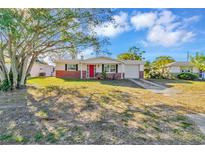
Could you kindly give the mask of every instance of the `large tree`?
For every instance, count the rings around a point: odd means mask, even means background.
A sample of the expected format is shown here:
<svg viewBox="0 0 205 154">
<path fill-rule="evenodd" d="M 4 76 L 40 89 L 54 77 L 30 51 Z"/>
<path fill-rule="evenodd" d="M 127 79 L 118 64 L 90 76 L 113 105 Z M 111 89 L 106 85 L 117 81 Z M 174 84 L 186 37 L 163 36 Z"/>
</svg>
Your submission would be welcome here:
<svg viewBox="0 0 205 154">
<path fill-rule="evenodd" d="M 156 58 L 155 59 L 151 64 L 149 75 L 150 77 L 155 78 L 171 78 L 171 76 L 166 68 L 166 65 L 175 61 L 172 57 L 168 56 L 160 56 Z"/>
<path fill-rule="evenodd" d="M 123 60 L 143 60 L 144 58 L 143 57 L 143 53 L 144 55 L 145 51 L 141 51 L 139 47 L 138 49 L 136 46 L 134 46 L 130 48 L 129 47 L 128 51 L 117 56 L 118 59 Z"/>
<path fill-rule="evenodd" d="M 171 56 L 160 56 L 156 58 L 153 62 L 153 66 L 157 68 L 157 69 L 161 69 L 165 67 L 166 65 L 175 61 Z"/>
<path fill-rule="evenodd" d="M 199 53 L 197 52 L 195 56 L 191 56 L 191 62 L 199 69 L 203 71 L 205 71 L 205 55 L 203 53 Z"/>
<path fill-rule="evenodd" d="M 110 20 L 110 10 L 106 9 L 0 9 L 0 81 L 6 81 L 10 84 L 13 89 L 21 87 L 25 85 L 26 79 L 33 65 L 35 60 L 41 55 L 48 55 L 52 53 L 56 53 L 69 52 L 75 57 L 77 51 L 81 51 L 82 49 L 87 47 L 92 46 L 97 50 L 94 51 L 99 52 L 102 44 L 103 40 L 98 37 L 95 32 L 91 31 L 91 27 L 95 26 L 103 22 Z M 6 66 L 5 60 L 6 58 L 10 60 L 11 66 L 9 70 Z"/>
</svg>

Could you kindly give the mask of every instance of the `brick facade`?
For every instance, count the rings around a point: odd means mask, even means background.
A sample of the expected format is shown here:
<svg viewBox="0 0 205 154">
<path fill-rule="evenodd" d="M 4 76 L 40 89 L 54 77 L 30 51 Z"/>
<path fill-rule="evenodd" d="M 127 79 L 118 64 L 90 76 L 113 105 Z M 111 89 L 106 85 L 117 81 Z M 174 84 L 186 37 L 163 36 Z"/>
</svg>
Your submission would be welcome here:
<svg viewBox="0 0 205 154">
<path fill-rule="evenodd" d="M 80 71 L 68 71 L 60 70 L 56 70 L 56 77 L 59 78 L 65 78 L 76 79 L 80 79 L 81 73 Z M 86 71 L 82 71 L 83 75 L 82 73 L 83 77 L 84 80 L 86 77 Z"/>
<path fill-rule="evenodd" d="M 79 71 L 68 71 L 60 70 L 56 70 L 56 77 L 59 78 L 65 78 L 76 79 L 80 79 L 81 75 L 81 72 Z M 122 73 L 107 73 L 107 79 L 122 79 L 121 74 Z M 139 73 L 139 77 L 142 78 L 144 78 L 144 71 L 140 71 Z M 95 78 L 97 79 L 101 79 L 102 77 L 101 78 L 101 73 L 96 73 L 96 74 Z M 83 79 L 86 79 L 86 71 L 82 71 L 82 75 Z M 124 77 L 124 72 L 123 74 L 123 79 Z"/>
<path fill-rule="evenodd" d="M 60 70 L 56 70 L 56 77 L 59 78 L 65 78 L 76 79 L 80 79 L 80 71 L 68 71 Z M 121 77 L 121 73 L 107 73 L 107 79 L 122 79 Z M 101 79 L 101 73 L 96 73 L 96 74 L 95 78 L 97 79 Z M 82 75 L 83 79 L 86 79 L 86 71 L 82 71 Z M 124 72 L 123 74 L 123 79 L 124 77 Z"/>
</svg>

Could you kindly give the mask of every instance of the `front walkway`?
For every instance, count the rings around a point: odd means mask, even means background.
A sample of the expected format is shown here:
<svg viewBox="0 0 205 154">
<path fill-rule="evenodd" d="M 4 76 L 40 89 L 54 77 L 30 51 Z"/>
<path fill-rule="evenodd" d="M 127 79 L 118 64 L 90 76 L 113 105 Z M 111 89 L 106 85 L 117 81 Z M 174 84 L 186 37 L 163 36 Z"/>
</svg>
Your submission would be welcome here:
<svg viewBox="0 0 205 154">
<path fill-rule="evenodd" d="M 187 115 L 191 120 L 195 122 L 195 123 L 199 128 L 201 131 L 201 132 L 205 134 L 205 114 L 191 114 Z"/>
<path fill-rule="evenodd" d="M 167 96 L 175 94 L 180 93 L 180 91 L 175 89 L 166 87 L 167 86 L 160 85 L 156 83 L 146 80 L 142 79 L 136 80 L 132 79 L 128 79 L 132 82 L 143 88 L 155 93 L 160 94 L 167 95 Z"/>
</svg>

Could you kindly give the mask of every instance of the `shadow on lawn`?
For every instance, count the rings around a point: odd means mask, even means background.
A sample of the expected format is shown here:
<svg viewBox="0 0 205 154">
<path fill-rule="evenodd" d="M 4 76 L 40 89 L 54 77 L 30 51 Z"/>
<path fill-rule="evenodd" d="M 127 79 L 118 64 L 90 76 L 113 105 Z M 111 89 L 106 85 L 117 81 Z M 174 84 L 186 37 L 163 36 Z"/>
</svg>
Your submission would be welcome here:
<svg viewBox="0 0 205 154">
<path fill-rule="evenodd" d="M 177 112 L 192 112 L 181 106 L 172 106 L 163 104 L 151 105 L 142 104 L 134 105 L 129 100 L 134 98 L 130 94 L 125 92 L 113 91 L 112 95 L 105 96 L 98 93 L 89 93 L 86 96 L 77 89 L 67 88 L 61 88 L 57 86 L 51 86 L 46 88 L 38 89 L 34 87 L 30 87 L 33 92 L 27 92 L 27 107 L 23 110 L 16 109 L 3 111 L 6 119 L 0 115 L 0 121 L 2 125 L 0 128 L 0 134 L 6 134 L 4 137 L 0 136 L 0 143 L 3 144 L 81 144 L 204 144 L 205 140 L 204 136 L 200 134 L 198 129 L 184 116 Z M 16 139 L 13 134 L 19 134 L 18 138 Z M 113 99 L 118 101 L 117 103 L 113 103 Z M 35 93 L 42 94 L 37 97 Z"/>
</svg>

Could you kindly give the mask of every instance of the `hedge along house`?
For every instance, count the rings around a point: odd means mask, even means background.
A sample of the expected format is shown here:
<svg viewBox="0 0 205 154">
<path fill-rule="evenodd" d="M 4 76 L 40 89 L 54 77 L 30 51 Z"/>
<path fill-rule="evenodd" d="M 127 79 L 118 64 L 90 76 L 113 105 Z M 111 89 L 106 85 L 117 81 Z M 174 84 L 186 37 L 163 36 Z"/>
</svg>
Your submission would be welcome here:
<svg viewBox="0 0 205 154">
<path fill-rule="evenodd" d="M 94 57 L 96 58 L 91 58 L 83 60 L 76 60 L 78 59 L 72 60 L 59 60 L 55 61 L 56 67 L 55 71 L 56 77 L 61 78 L 91 79 L 100 79 L 102 76 L 102 72 L 106 72 L 106 75 L 108 79 L 118 79 L 137 78 L 135 79 L 143 78 L 144 74 L 144 62 L 133 60 L 118 60 L 107 57 Z"/>
<path fill-rule="evenodd" d="M 188 73 L 186 72 L 193 73 L 199 75 L 200 78 L 205 79 L 205 72 L 203 72 L 196 67 L 190 62 L 175 62 L 171 63 L 167 65 L 166 66 L 166 67 L 170 73 L 174 75 L 175 76 L 176 76 L 181 73 Z"/>
</svg>

